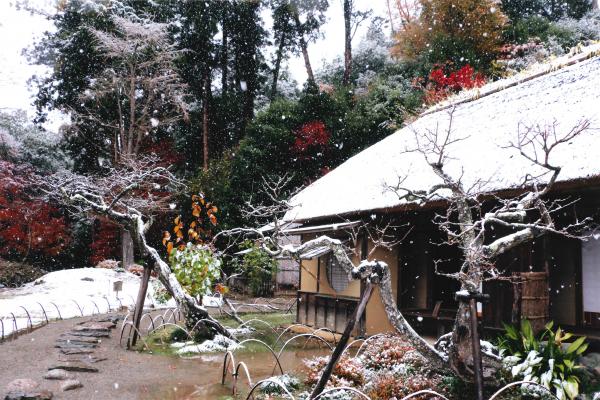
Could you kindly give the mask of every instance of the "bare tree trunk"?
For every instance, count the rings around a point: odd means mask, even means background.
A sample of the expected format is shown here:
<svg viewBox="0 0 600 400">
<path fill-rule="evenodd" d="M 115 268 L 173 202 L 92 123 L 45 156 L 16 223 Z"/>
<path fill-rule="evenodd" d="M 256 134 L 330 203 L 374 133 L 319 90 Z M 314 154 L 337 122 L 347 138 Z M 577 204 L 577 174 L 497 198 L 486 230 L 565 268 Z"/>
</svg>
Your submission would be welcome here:
<svg viewBox="0 0 600 400">
<path fill-rule="evenodd" d="M 209 151 L 208 139 L 209 133 L 209 107 L 210 89 L 210 74 L 208 69 L 205 70 L 203 82 L 204 86 L 203 103 L 203 124 L 202 122 L 203 130 L 203 170 L 208 171 Z"/>
<path fill-rule="evenodd" d="M 301 49 L 303 55 L 305 66 L 308 76 L 307 80 L 314 85 L 315 81 L 314 74 L 312 68 L 307 48 L 307 42 L 305 40 L 297 8 L 293 12 L 293 16 L 299 36 L 299 40 Z"/>
<path fill-rule="evenodd" d="M 129 266 L 135 263 L 134 257 L 134 253 L 133 242 L 130 233 L 125 229 L 121 229 L 121 245 L 122 255 L 121 259 L 122 263 L 121 265 L 126 271 Z"/>
<path fill-rule="evenodd" d="M 392 36 L 395 36 L 396 32 L 395 31 L 392 13 L 390 4 L 390 0 L 386 0 L 387 4 L 389 18 Z"/>
<path fill-rule="evenodd" d="M 351 29 L 352 4 L 352 0 L 344 0 L 344 15 L 345 37 L 344 62 L 344 68 L 345 66 L 342 82 L 343 85 L 348 85 L 350 77 L 352 70 L 352 60 L 351 37 L 352 36 Z"/>
<path fill-rule="evenodd" d="M 280 69 L 281 63 L 283 57 L 283 53 L 285 46 L 285 40 L 286 40 L 284 31 L 282 31 L 278 48 L 276 55 L 276 59 L 275 66 L 273 72 L 273 80 L 270 93 L 270 101 L 273 101 L 276 95 L 277 91 L 277 87 Z"/>
<path fill-rule="evenodd" d="M 228 12 L 227 8 L 226 3 L 224 3 L 222 19 L 222 39 L 221 62 L 221 74 L 222 94 L 226 94 L 228 90 L 228 37 L 229 33 L 228 28 Z"/>
<path fill-rule="evenodd" d="M 145 265 L 142 277 L 134 312 L 133 322 L 135 328 L 132 334 L 130 345 L 131 347 L 135 347 L 137 340 L 140 323 L 143 312 L 144 305 L 148 287 L 149 280 L 151 275 L 151 268 Z"/>
</svg>

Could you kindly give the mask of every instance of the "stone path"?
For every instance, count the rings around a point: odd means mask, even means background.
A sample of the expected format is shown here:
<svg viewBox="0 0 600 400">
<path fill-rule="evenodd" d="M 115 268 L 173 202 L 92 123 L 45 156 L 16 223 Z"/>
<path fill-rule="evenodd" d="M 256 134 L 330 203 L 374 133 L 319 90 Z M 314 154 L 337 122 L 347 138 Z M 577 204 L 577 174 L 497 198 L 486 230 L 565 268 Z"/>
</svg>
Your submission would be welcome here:
<svg viewBox="0 0 600 400">
<path fill-rule="evenodd" d="M 107 315 L 100 317 L 95 317 L 77 324 L 71 330 L 61 333 L 55 341 L 54 347 L 58 350 L 56 362 L 48 366 L 44 379 L 62 381 L 60 388 L 63 391 L 76 390 L 83 387 L 85 380 L 85 374 L 101 372 L 97 364 L 107 359 L 101 347 L 103 338 L 110 338 L 110 334 L 122 317 L 118 315 Z M 29 379 L 16 379 L 8 384 L 5 400 L 17 400 L 28 399 L 41 400 L 52 399 L 53 393 L 47 390 L 38 390 L 39 385 L 36 381 Z"/>
</svg>

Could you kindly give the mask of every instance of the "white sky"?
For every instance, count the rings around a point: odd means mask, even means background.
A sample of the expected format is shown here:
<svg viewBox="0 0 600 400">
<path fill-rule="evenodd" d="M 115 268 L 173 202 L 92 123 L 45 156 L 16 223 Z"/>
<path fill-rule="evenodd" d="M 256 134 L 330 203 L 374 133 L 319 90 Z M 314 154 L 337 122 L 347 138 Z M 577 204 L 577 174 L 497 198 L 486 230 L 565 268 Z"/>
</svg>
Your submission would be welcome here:
<svg viewBox="0 0 600 400">
<path fill-rule="evenodd" d="M 27 81 L 34 74 L 43 74 L 47 72 L 47 68 L 40 66 L 29 65 L 28 61 L 22 54 L 22 49 L 30 45 L 46 31 L 52 28 L 52 24 L 43 17 L 38 15 L 32 15 L 24 10 L 17 10 L 15 6 L 16 0 L 0 0 L 0 109 L 26 109 L 32 117 L 34 110 L 31 105 L 34 93 L 28 88 Z M 316 72 L 324 60 L 329 61 L 342 54 L 343 50 L 344 30 L 343 23 L 342 0 L 330 0 L 330 6 L 327 14 L 328 20 L 322 29 L 323 38 L 314 43 L 310 43 L 308 50 L 313 68 Z M 386 18 L 387 11 L 385 0 L 355 0 L 357 8 L 361 10 L 372 8 L 375 14 Z M 306 79 L 306 74 L 302 57 L 298 56 L 289 60 L 289 67 L 292 75 L 301 85 Z M 55 0 L 29 0 L 29 4 L 37 8 L 51 9 Z M 364 22 L 354 38 L 353 46 L 357 44 L 368 26 L 368 22 Z"/>
</svg>

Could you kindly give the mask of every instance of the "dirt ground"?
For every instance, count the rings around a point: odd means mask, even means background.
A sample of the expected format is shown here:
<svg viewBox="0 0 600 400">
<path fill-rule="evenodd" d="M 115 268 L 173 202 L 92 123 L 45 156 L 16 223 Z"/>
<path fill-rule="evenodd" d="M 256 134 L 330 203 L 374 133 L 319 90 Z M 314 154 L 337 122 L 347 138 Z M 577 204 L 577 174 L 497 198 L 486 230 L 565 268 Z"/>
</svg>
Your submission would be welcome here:
<svg viewBox="0 0 600 400">
<path fill-rule="evenodd" d="M 56 399 L 147 399 L 151 400 L 188 399 L 219 399 L 230 398 L 232 387 L 231 376 L 224 386 L 220 384 L 224 354 L 220 353 L 198 355 L 189 359 L 160 354 L 151 354 L 125 350 L 119 343 L 121 321 L 111 332 L 109 338 L 101 338 L 101 342 L 94 351 L 93 356 L 106 359 L 92 364 L 100 372 L 70 372 L 83 384 L 82 388 L 64 392 L 60 388 L 62 381 L 42 379 L 49 367 L 59 361 L 59 349 L 55 347 L 58 338 L 83 322 L 99 318 L 99 316 L 77 318 L 51 322 L 29 333 L 23 333 L 15 339 L 0 343 L 0 399 L 4 398 L 7 384 L 16 379 L 31 379 L 39 383 L 39 390 L 50 390 Z M 274 373 L 275 363 L 271 354 L 266 351 L 245 351 L 236 352 L 236 362 L 244 361 L 250 371 L 252 382 L 269 377 Z M 294 373 L 303 371 L 302 359 L 324 354 L 328 350 L 322 346 L 315 348 L 302 346 L 301 349 L 288 348 L 280 358 L 284 371 Z M 246 378 L 238 380 L 238 393 L 246 393 L 249 388 Z M 268 314 L 264 314 L 264 320 L 268 320 Z"/>
<path fill-rule="evenodd" d="M 7 384 L 15 379 L 22 378 L 32 379 L 40 384 L 39 388 L 52 391 L 56 399 L 214 399 L 229 393 L 228 389 L 220 385 L 220 371 L 223 355 L 204 356 L 200 359 L 185 360 L 167 356 L 153 355 L 124 350 L 119 345 L 119 327 L 113 329 L 110 338 L 103 338 L 94 355 L 98 357 L 107 357 L 107 359 L 94 364 L 100 371 L 96 373 L 77 372 L 72 374 L 83 384 L 82 388 L 64 392 L 60 390 L 61 381 L 50 381 L 42 378 L 49 366 L 58 361 L 59 351 L 54 347 L 56 339 L 62 334 L 72 329 L 78 322 L 87 321 L 90 317 L 52 322 L 36 330 L 0 344 L 0 393 L 3 399 Z M 198 390 L 197 395 L 189 395 Z"/>
</svg>

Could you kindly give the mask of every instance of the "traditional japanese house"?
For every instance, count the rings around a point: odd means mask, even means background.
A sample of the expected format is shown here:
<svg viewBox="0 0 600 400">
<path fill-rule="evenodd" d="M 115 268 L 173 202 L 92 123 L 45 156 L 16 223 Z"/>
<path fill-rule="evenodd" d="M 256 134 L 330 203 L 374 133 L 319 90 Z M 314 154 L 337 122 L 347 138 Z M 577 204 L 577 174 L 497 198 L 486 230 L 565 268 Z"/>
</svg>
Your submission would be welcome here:
<svg viewBox="0 0 600 400">
<path fill-rule="evenodd" d="M 526 126 L 554 126 L 557 130 L 568 130 L 585 119 L 590 122 L 590 129 L 552 154 L 552 162 L 563 168 L 549 197 L 574 200 L 572 204 L 556 217 L 558 223 L 600 215 L 600 46 L 595 46 L 540 67 L 534 72 L 491 83 L 474 91 L 463 93 L 425 112 L 410 124 L 353 157 L 306 188 L 293 199 L 295 206 L 284 219 L 302 224 L 292 230 L 306 241 L 323 234 L 349 241 L 355 250 L 352 255 L 356 263 L 373 249 L 374 243 L 365 236 L 352 242 L 350 232 L 361 224 L 368 224 L 376 220 L 392 221 L 411 228 L 397 231 L 404 239 L 391 249 L 376 249 L 368 258 L 386 261 L 391 271 L 393 288 L 398 306 L 418 330 L 441 333 L 452 324 L 457 306 L 454 297 L 459 283 L 435 272 L 435 262 L 440 271 L 457 271 L 462 262 L 460 250 L 443 244 L 445 238 L 433 220 L 436 214 L 443 213 L 448 204 L 438 199 L 419 204 L 406 197 L 400 198 L 392 188 L 399 184 L 415 192 L 425 192 L 440 181 L 422 155 L 410 149 L 414 133 L 447 127 L 452 113 L 452 129 L 461 139 L 451 146 L 447 170 L 460 178 L 465 186 L 483 184 L 490 195 L 506 198 L 522 193 L 524 176 L 536 176 L 543 171 L 507 145 L 514 140 L 520 128 Z M 591 225 L 589 239 L 585 241 L 554 235 L 547 235 L 507 253 L 498 260 L 499 268 L 520 283 L 497 281 L 484 283 L 483 291 L 491 295 L 491 301 L 481 307 L 483 326 L 489 330 L 500 329 L 503 322 L 515 322 L 524 317 L 539 325 L 551 320 L 568 329 L 600 338 L 600 238 Z M 326 327 L 340 333 L 357 304 L 361 291 L 361 284 L 348 278 L 325 247 L 302 255 L 297 321 L 315 327 Z M 368 304 L 365 314 L 355 334 L 371 335 L 391 329 L 376 289 Z"/>
</svg>

